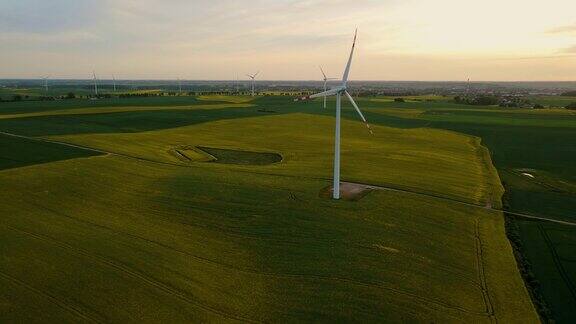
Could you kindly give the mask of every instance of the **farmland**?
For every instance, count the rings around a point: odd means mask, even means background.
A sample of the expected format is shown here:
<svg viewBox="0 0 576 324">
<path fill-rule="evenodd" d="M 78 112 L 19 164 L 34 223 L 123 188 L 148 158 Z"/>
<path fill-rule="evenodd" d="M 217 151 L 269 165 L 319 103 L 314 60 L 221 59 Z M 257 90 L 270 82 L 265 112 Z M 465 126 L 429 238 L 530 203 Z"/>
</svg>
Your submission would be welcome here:
<svg viewBox="0 0 576 324">
<path fill-rule="evenodd" d="M 370 110 L 370 118 L 384 124 L 392 124 L 398 127 L 430 127 L 450 130 L 480 137 L 491 153 L 492 159 L 507 192 L 505 201 L 508 209 L 515 212 L 541 216 L 556 220 L 576 222 L 576 166 L 573 162 L 576 158 L 576 147 L 572 139 L 576 137 L 576 116 L 573 111 L 558 108 L 537 110 L 461 106 L 449 102 L 439 103 L 429 103 L 381 104 Z M 575 227 L 534 220 L 514 219 L 514 226 L 522 242 L 522 247 L 550 311 L 555 320 L 561 323 L 571 323 L 576 317 L 576 305 L 574 260 L 571 256 L 575 254 L 576 232 Z M 567 99 L 544 97 L 537 99 L 544 103 L 554 104 Z M 408 113 L 414 110 L 418 113 Z"/>
<path fill-rule="evenodd" d="M 0 226 L 0 280 L 4 288 L 0 293 L 0 322 L 32 321 L 41 318 L 55 322 L 152 321 L 379 321 L 384 316 L 391 321 L 446 322 L 538 321 L 505 234 L 503 213 L 458 203 L 500 207 L 503 188 L 491 158 L 498 167 L 498 155 L 490 156 L 483 137 L 465 135 L 471 131 L 434 129 L 442 121 L 427 120 L 427 110 L 447 106 L 441 102 L 409 102 L 398 108 L 395 102 L 359 101 L 374 125 L 375 136 L 370 136 L 346 106 L 344 112 L 342 154 L 343 180 L 399 189 L 403 191 L 374 190 L 359 201 L 331 201 L 318 194 L 331 182 L 333 117 L 316 102 L 293 104 L 289 98 L 272 96 L 251 99 L 217 96 L 209 97 L 144 98 L 0 103 L 0 131 L 21 136 L 1 135 L 0 175 L 2 215 Z M 404 113 L 404 109 L 420 109 L 419 113 Z M 221 159 L 218 164 L 204 154 Z M 179 149 L 187 158 L 175 154 Z"/>
</svg>

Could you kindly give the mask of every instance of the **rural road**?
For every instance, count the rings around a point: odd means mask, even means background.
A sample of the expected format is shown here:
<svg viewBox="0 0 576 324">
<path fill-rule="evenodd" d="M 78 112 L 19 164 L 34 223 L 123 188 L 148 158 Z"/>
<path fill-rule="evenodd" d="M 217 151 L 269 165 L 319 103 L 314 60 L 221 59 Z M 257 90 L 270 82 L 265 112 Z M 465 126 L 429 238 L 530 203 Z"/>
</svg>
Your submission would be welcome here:
<svg viewBox="0 0 576 324">
<path fill-rule="evenodd" d="M 368 184 L 349 182 L 341 182 L 352 185 L 362 186 L 365 188 L 373 190 L 399 192 L 404 193 L 408 193 L 430 198 L 441 200 L 458 204 L 465 206 L 497 212 L 501 212 L 510 215 L 522 218 L 549 222 L 564 225 L 576 227 L 576 223 L 572 222 L 553 219 L 551 218 L 535 216 L 522 213 L 508 211 L 501 209 L 493 208 L 489 205 L 483 206 L 455 199 L 435 195 L 409 190 Z M 90 151 L 105 154 L 123 157 L 151 163 L 184 167 L 188 167 L 181 164 L 157 161 L 103 150 L 64 142 L 45 139 L 44 138 L 32 137 L 0 131 L 0 135 L 2 135 L 34 141 L 61 145 Z"/>
</svg>

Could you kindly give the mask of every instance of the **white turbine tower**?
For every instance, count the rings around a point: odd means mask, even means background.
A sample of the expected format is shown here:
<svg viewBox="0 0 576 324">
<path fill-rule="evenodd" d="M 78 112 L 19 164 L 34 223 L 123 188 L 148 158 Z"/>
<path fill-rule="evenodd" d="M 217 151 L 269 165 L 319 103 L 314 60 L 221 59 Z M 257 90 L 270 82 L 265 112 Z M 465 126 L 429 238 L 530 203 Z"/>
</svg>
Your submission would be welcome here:
<svg viewBox="0 0 576 324">
<path fill-rule="evenodd" d="M 251 90 L 251 95 L 254 96 L 255 94 L 255 79 L 260 72 L 259 70 L 258 72 L 252 75 L 248 74 L 247 75 L 251 80 L 252 81 Z"/>
<path fill-rule="evenodd" d="M 95 95 L 98 96 L 98 88 L 96 75 L 94 71 L 93 70 L 93 75 L 94 87 Z"/>
<path fill-rule="evenodd" d="M 337 80 L 337 78 L 328 78 L 324 72 L 321 66 L 319 66 L 320 69 L 323 75 L 324 87 L 324 92 L 327 91 L 327 82 L 330 80 Z M 325 97 L 324 96 L 323 103 L 323 107 L 325 110 L 326 106 L 327 98 Z"/>
<path fill-rule="evenodd" d="M 48 79 L 51 77 L 49 76 L 45 76 L 44 78 L 43 76 L 44 84 L 45 92 L 48 93 Z"/>
<path fill-rule="evenodd" d="M 356 30 L 352 47 L 350 54 L 342 79 L 342 83 L 338 86 L 326 91 L 316 94 L 296 99 L 294 101 L 304 100 L 335 95 L 336 97 L 336 117 L 335 134 L 334 165 L 333 188 L 333 199 L 340 199 L 340 131 L 341 109 L 341 99 L 342 95 L 346 96 L 359 115 L 362 120 L 366 125 L 371 134 L 373 133 L 363 114 L 354 100 L 347 90 L 347 83 L 355 47 L 357 32 Z"/>
<path fill-rule="evenodd" d="M 112 75 L 113 85 L 113 91 L 116 92 L 116 80 L 114 75 Z"/>
</svg>

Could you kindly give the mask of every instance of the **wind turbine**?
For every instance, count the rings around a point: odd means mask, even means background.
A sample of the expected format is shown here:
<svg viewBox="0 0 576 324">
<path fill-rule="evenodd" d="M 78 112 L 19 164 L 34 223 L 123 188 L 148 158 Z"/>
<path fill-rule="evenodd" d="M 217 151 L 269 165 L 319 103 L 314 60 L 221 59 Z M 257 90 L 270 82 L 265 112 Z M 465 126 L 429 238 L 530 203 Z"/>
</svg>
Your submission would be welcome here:
<svg viewBox="0 0 576 324">
<path fill-rule="evenodd" d="M 341 97 L 345 95 L 359 115 L 362 120 L 366 125 L 371 134 L 373 134 L 372 130 L 366 120 L 355 101 L 354 100 L 347 90 L 347 84 L 352 60 L 354 52 L 357 34 L 357 30 L 356 30 L 350 54 L 342 79 L 342 84 L 329 90 L 323 92 L 300 98 L 295 99 L 295 101 L 304 100 L 335 95 L 336 97 L 336 117 L 335 134 L 334 165 L 333 188 L 333 199 L 340 199 L 340 132 L 341 110 Z"/>
<path fill-rule="evenodd" d="M 251 95 L 254 96 L 255 94 L 255 79 L 260 72 L 259 70 L 258 72 L 252 75 L 248 74 L 247 75 L 250 79 L 251 77 L 252 82 Z"/>
<path fill-rule="evenodd" d="M 113 91 L 116 92 L 116 80 L 114 75 L 112 75 L 113 83 Z"/>
<path fill-rule="evenodd" d="M 324 87 L 324 92 L 327 91 L 327 82 L 330 80 L 337 80 L 337 78 L 328 78 L 324 72 L 321 66 L 319 66 L 320 69 L 323 75 Z M 328 98 L 324 97 L 323 101 L 323 106 L 324 110 L 326 107 L 326 103 L 327 99 Z"/>
<path fill-rule="evenodd" d="M 96 75 L 94 71 L 93 72 L 93 77 L 94 85 L 95 95 L 98 96 L 98 88 Z"/>
<path fill-rule="evenodd" d="M 44 84 L 45 91 L 47 94 L 48 90 L 48 78 L 49 80 L 50 76 L 45 76 L 44 78 L 43 76 Z"/>
<path fill-rule="evenodd" d="M 182 87 L 181 80 L 182 79 L 178 78 L 178 81 L 179 93 L 183 92 L 182 91 Z"/>
</svg>

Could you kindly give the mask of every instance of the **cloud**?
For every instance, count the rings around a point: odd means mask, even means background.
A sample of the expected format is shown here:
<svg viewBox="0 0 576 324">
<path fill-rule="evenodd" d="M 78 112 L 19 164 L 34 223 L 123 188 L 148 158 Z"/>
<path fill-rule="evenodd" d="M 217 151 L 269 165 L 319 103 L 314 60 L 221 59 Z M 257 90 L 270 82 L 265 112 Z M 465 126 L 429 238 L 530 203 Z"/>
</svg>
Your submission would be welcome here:
<svg viewBox="0 0 576 324">
<path fill-rule="evenodd" d="M 460 0 L 356 0 L 352 3 L 348 0 L 211 0 L 0 0 L 0 71 L 2 75 L 49 74 L 56 70 L 71 74 L 93 70 L 108 70 L 118 74 L 147 77 L 181 77 L 210 79 L 225 78 L 236 72 L 261 69 L 267 78 L 313 78 L 317 76 L 316 65 L 321 64 L 329 71 L 340 71 L 348 53 L 354 27 L 360 28 L 355 78 L 402 77 L 401 72 L 410 78 L 426 77 L 424 71 L 436 72 L 438 80 L 448 76 L 442 68 L 450 69 L 450 62 L 456 58 L 473 61 L 508 58 L 499 68 L 513 64 L 517 58 L 566 57 L 574 53 L 572 33 L 576 33 L 576 25 L 570 25 L 576 6 L 575 0 L 549 0 L 545 3 L 516 0 L 488 0 L 475 4 Z M 393 76 L 388 74 L 390 55 L 403 67 Z M 506 13 L 517 9 L 521 4 L 524 11 L 522 17 L 512 17 Z M 422 69 L 418 59 L 428 62 L 438 62 L 434 68 Z M 40 66 L 33 59 L 40 56 L 44 58 Z M 564 34 L 554 37 L 541 31 Z M 486 16 L 492 17 L 489 25 L 485 21 Z M 370 61 L 369 57 L 383 57 Z"/>
<path fill-rule="evenodd" d="M 13 32 L 0 34 L 0 40 L 2 43 L 21 44 L 52 44 L 60 46 L 68 44 L 77 44 L 82 42 L 102 40 L 99 36 L 98 36 L 89 32 L 81 31 L 66 31 L 64 32 L 47 34 L 39 33 Z"/>
<path fill-rule="evenodd" d="M 560 53 L 576 53 L 576 45 L 566 48 L 560 50 Z"/>
<path fill-rule="evenodd" d="M 554 34 L 574 33 L 576 33 L 576 24 L 572 25 L 567 25 L 554 28 L 547 31 L 547 33 Z"/>
<path fill-rule="evenodd" d="M 49 33 L 68 31 L 83 28 L 90 26 L 103 16 L 103 8 L 97 0 L 77 0 L 73 1 L 65 0 L 19 0 L 17 1 L 0 1 L 0 29 L 4 32 L 16 32 Z"/>
</svg>

